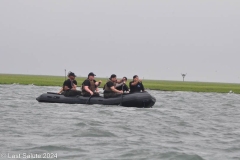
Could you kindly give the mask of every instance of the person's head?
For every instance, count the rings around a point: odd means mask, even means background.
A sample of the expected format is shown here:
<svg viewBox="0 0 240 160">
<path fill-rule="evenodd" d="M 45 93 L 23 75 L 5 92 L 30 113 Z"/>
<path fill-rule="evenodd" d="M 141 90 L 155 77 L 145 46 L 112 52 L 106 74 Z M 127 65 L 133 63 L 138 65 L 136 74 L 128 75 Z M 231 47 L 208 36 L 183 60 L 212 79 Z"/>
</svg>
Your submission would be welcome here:
<svg viewBox="0 0 240 160">
<path fill-rule="evenodd" d="M 117 76 L 114 74 L 112 74 L 109 79 L 114 82 L 118 81 L 117 80 Z"/>
<path fill-rule="evenodd" d="M 96 75 L 92 72 L 91 71 L 88 75 L 88 79 L 90 80 L 94 80 L 94 78 Z"/>
<path fill-rule="evenodd" d="M 138 75 L 134 75 L 133 77 L 133 81 L 138 81 L 139 79 Z"/>
<path fill-rule="evenodd" d="M 74 80 L 76 76 L 73 72 L 69 72 L 68 75 L 69 79 Z"/>
<path fill-rule="evenodd" d="M 123 81 L 127 82 L 127 77 L 123 77 Z"/>
</svg>

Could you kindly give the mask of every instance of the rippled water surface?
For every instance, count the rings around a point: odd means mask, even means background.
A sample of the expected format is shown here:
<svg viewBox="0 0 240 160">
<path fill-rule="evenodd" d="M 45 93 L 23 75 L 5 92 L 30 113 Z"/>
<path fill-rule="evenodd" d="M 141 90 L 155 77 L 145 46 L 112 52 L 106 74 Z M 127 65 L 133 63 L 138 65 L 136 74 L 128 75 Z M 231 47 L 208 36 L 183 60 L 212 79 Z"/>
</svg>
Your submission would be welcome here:
<svg viewBox="0 0 240 160">
<path fill-rule="evenodd" d="M 48 91 L 58 91 L 59 87 L 45 87 L 14 85 L 0 85 L 0 150 L 2 159 L 8 159 L 7 156 L 16 156 L 20 154 L 20 159 L 23 159 L 23 153 L 40 155 L 44 153 L 52 153 L 57 154 L 58 159 L 141 159 L 200 160 L 204 159 L 209 160 L 223 160 L 240 159 L 240 95 L 234 94 L 200 93 L 182 92 L 169 92 L 149 91 L 149 93 L 155 96 L 157 101 L 153 108 L 145 109 L 131 108 L 127 108 L 116 106 L 56 104 L 39 103 L 34 99 L 39 95 Z"/>
</svg>

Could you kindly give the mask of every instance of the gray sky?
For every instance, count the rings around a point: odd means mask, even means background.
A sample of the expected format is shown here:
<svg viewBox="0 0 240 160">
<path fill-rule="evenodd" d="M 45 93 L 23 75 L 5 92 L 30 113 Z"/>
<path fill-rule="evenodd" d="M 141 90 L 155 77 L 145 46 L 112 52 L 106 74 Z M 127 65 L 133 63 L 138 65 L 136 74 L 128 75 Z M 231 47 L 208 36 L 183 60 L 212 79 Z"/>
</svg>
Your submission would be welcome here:
<svg viewBox="0 0 240 160">
<path fill-rule="evenodd" d="M 113 72 L 119 77 L 126 76 L 131 79 L 135 73 L 146 79 L 181 80 L 181 73 L 187 73 L 186 81 L 240 82 L 240 34 L 240 0 L 13 0 L 0 0 L 0 73 L 34 74 L 45 75 L 64 75 L 64 69 L 70 70 L 74 72 L 78 75 L 85 76 L 92 71 L 99 77 L 109 77 Z"/>
</svg>

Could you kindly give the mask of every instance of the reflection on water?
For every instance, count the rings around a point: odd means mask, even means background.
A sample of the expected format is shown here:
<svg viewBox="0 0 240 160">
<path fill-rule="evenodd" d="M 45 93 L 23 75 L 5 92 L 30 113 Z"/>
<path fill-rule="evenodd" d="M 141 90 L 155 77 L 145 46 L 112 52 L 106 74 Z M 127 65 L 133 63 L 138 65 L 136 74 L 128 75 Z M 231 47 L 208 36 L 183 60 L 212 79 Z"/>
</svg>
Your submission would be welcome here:
<svg viewBox="0 0 240 160">
<path fill-rule="evenodd" d="M 30 85 L 25 86 L 14 84 L 16 85 L 0 85 L 0 151 L 4 154 L 8 153 L 13 154 L 32 153 L 36 154 L 49 153 L 57 153 L 59 159 L 181 159 L 185 160 L 190 159 L 224 159 L 239 159 L 240 155 L 240 131 L 239 127 L 240 115 L 240 95 L 234 94 L 199 93 L 185 92 L 170 92 L 148 91 L 157 98 L 156 104 L 151 109 L 127 108 L 116 106 L 112 106 L 69 104 L 57 104 L 39 103 L 34 99 L 39 95 L 48 91 L 52 92 L 56 92 L 60 89 L 57 87 L 41 87 Z"/>
</svg>

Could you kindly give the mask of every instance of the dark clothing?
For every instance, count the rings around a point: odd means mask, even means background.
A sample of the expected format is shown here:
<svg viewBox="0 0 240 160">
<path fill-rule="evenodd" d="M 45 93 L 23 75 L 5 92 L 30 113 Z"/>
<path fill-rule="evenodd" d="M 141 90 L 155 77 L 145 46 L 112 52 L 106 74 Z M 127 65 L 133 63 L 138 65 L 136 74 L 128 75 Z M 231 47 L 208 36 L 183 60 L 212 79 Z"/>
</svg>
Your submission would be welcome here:
<svg viewBox="0 0 240 160">
<path fill-rule="evenodd" d="M 132 81 L 129 83 L 130 89 L 130 93 L 139 92 L 144 91 L 145 90 L 143 84 L 138 82 L 138 84 L 134 86 L 130 84 L 134 83 L 134 81 Z"/>
<path fill-rule="evenodd" d="M 122 85 L 118 87 L 115 88 L 120 91 L 123 90 L 123 92 L 128 91 L 129 91 L 129 89 L 127 85 L 125 83 L 122 89 Z"/>
<path fill-rule="evenodd" d="M 85 97 L 90 97 L 92 95 L 88 92 L 82 92 L 82 95 Z M 100 96 L 99 93 L 95 92 L 94 91 L 92 96 L 96 97 Z"/>
<path fill-rule="evenodd" d="M 64 91 L 63 95 L 64 93 L 64 96 L 69 97 L 77 96 L 77 95 L 81 96 L 81 91 L 73 90 L 66 90 L 68 91 Z"/>
<path fill-rule="evenodd" d="M 114 86 L 115 86 L 114 82 L 110 81 L 109 80 L 106 84 L 107 87 L 110 88 Z"/>
<path fill-rule="evenodd" d="M 114 93 L 116 92 L 112 91 L 112 89 L 110 88 L 114 86 L 115 88 L 115 83 L 111 81 L 108 81 L 104 86 L 103 90 L 104 88 L 104 94 L 107 93 L 111 93 L 109 92 Z"/>
<path fill-rule="evenodd" d="M 111 98 L 121 96 L 122 94 L 114 92 L 104 92 L 104 98 Z"/>
<path fill-rule="evenodd" d="M 63 90 L 66 85 L 69 89 L 71 89 L 73 88 L 73 84 L 77 85 L 77 81 L 76 80 L 70 81 L 72 80 L 68 79 L 64 81 L 63 86 Z"/>
<path fill-rule="evenodd" d="M 100 94 L 95 92 L 97 87 L 95 84 L 96 81 L 95 80 L 89 81 L 91 80 L 87 79 L 82 83 L 82 94 L 83 96 L 87 96 L 88 97 L 92 95 L 83 88 L 86 86 L 90 87 L 88 88 L 95 94 L 92 96 L 100 96 L 98 95 Z"/>
<path fill-rule="evenodd" d="M 91 91 L 91 87 L 93 87 L 97 88 L 97 86 L 95 84 L 96 81 L 95 80 L 91 81 L 88 79 L 86 79 L 82 84 L 83 88 L 84 86 L 88 86 Z M 92 86 L 91 82 L 93 82 L 94 86 Z"/>
<path fill-rule="evenodd" d="M 76 95 L 81 95 L 81 91 L 74 90 L 70 90 L 73 88 L 73 84 L 77 85 L 77 81 L 76 80 L 70 81 L 72 80 L 68 79 L 64 81 L 63 85 L 63 89 L 64 89 L 66 85 L 69 89 L 68 90 L 64 90 L 63 95 L 67 97 L 78 96 Z"/>
<path fill-rule="evenodd" d="M 104 89 L 104 98 L 108 98 L 120 96 L 122 94 L 118 93 L 117 93 L 111 90 L 112 89 L 110 88 L 114 86 L 115 88 L 115 83 L 111 81 L 109 81 L 105 84 Z"/>
</svg>

